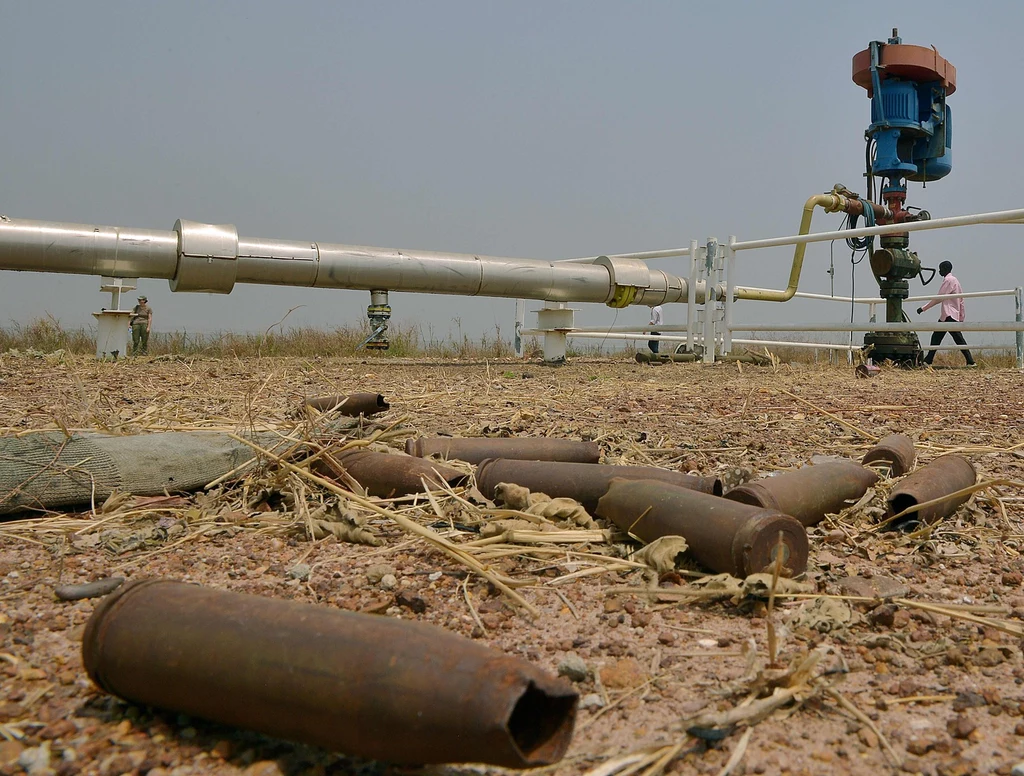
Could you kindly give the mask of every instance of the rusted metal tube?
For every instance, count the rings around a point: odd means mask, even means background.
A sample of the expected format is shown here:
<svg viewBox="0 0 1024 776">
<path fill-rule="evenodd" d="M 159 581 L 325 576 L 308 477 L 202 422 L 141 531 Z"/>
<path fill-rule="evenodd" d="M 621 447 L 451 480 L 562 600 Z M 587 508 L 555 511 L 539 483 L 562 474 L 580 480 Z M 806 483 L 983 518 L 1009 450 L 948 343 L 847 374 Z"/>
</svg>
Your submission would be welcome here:
<svg viewBox="0 0 1024 776">
<path fill-rule="evenodd" d="M 687 554 L 703 566 L 715 572 L 725 572 L 741 578 L 766 570 L 774 563 L 780 542 L 782 547 L 783 574 L 794 577 L 807 569 L 808 543 L 805 528 L 794 518 L 775 511 L 755 507 L 657 481 L 613 479 L 607 492 L 598 503 L 596 513 L 646 543 L 667 535 L 683 536 L 688 544 Z"/>
<path fill-rule="evenodd" d="M 880 462 L 888 464 L 891 472 L 892 476 L 903 476 L 912 470 L 916 459 L 916 452 L 913 441 L 905 435 L 893 434 L 883 438 L 865 454 L 861 462 L 865 466 Z"/>
<path fill-rule="evenodd" d="M 945 455 L 920 468 L 899 482 L 888 497 L 889 515 L 896 515 L 908 508 L 972 486 L 976 483 L 976 470 L 969 460 L 957 455 Z M 931 524 L 951 515 L 970 498 L 970 494 L 945 500 L 906 516 L 896 524 L 916 520 L 926 524 Z"/>
<path fill-rule="evenodd" d="M 572 687 L 533 666 L 426 623 L 342 611 L 321 606 L 211 589 L 170 580 L 152 579 L 129 584 L 99 604 L 87 624 L 83 640 L 83 661 L 90 678 L 102 689 L 123 698 L 354 755 L 400 763 L 480 762 L 523 769 L 560 760 L 572 736 L 577 696 Z"/>
<path fill-rule="evenodd" d="M 321 397 L 309 397 L 304 400 L 304 404 L 321 412 L 331 410 L 335 410 L 338 414 L 355 417 L 360 415 L 369 416 L 388 410 L 390 406 L 383 395 L 363 392 L 346 395 L 340 395 Z"/>
<path fill-rule="evenodd" d="M 597 463 L 600 457 L 600 449 L 597 443 L 555 438 L 506 437 L 500 438 L 475 437 L 471 438 L 442 437 L 421 438 L 406 440 L 406 452 L 411 455 L 425 457 L 436 455 L 448 459 L 456 459 L 475 464 L 489 458 L 496 458 L 538 461 L 551 461 Z"/>
<path fill-rule="evenodd" d="M 504 481 L 527 487 L 530 491 L 544 493 L 554 498 L 567 497 L 580 502 L 589 513 L 593 514 L 599 499 L 606 493 L 612 478 L 656 480 L 707 493 L 721 496 L 723 491 L 722 481 L 716 477 L 701 477 L 655 467 L 606 465 L 587 463 L 546 462 L 500 459 L 487 459 L 480 463 L 476 472 L 477 486 L 486 497 L 494 499 L 496 486 Z"/>
<path fill-rule="evenodd" d="M 335 476 L 334 463 L 339 464 L 345 473 L 361 485 L 369 495 L 387 498 L 421 492 L 424 479 L 428 485 L 440 486 L 442 482 L 452 487 L 462 486 L 469 478 L 468 474 L 435 461 L 430 461 L 415 457 L 364 450 L 350 450 L 332 456 L 330 460 L 326 456 L 314 464 L 316 470 Z"/>
<path fill-rule="evenodd" d="M 849 501 L 859 499 L 878 479 L 877 473 L 853 462 L 838 461 L 807 466 L 793 471 L 785 471 L 769 477 L 739 485 L 726 493 L 725 498 L 747 504 L 784 513 L 795 518 L 804 526 L 813 526 L 822 520 L 826 514 L 836 513 L 848 505 Z"/>
</svg>

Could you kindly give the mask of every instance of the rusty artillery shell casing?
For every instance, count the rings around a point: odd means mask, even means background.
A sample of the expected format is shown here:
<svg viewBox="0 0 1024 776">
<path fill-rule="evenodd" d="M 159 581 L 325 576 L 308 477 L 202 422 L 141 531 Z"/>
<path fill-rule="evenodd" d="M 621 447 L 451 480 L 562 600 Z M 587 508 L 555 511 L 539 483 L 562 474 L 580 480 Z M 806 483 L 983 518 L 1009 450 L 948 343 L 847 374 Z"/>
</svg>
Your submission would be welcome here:
<svg viewBox="0 0 1024 776">
<path fill-rule="evenodd" d="M 715 572 L 725 572 L 741 578 L 768 569 L 775 561 L 780 541 L 782 545 L 784 574 L 795 576 L 805 571 L 808 557 L 808 541 L 805 528 L 793 517 L 769 510 L 657 481 L 613 479 L 607 492 L 598 502 L 596 514 L 615 523 L 618 527 L 646 543 L 667 535 L 683 536 L 688 546 L 687 553 L 703 566 Z"/>
<path fill-rule="evenodd" d="M 700 477 L 654 467 L 605 465 L 590 463 L 546 462 L 500 459 L 487 459 L 480 463 L 476 472 L 477 486 L 486 497 L 493 498 L 497 484 L 508 481 L 527 488 L 532 492 L 544 493 L 554 498 L 565 497 L 578 500 L 592 515 L 600 498 L 606 493 L 612 478 L 656 480 L 695 490 L 720 496 L 723 490 L 722 481 L 716 477 Z"/>
<path fill-rule="evenodd" d="M 902 476 L 912 470 L 916 459 L 916 452 L 913 441 L 905 435 L 893 434 L 883 438 L 865 454 L 861 463 L 866 466 L 878 462 L 888 463 L 893 476 Z"/>
<path fill-rule="evenodd" d="M 521 460 L 597 463 L 600 457 L 600 449 L 597 443 L 554 438 L 506 437 L 497 438 L 483 437 L 464 438 L 448 437 L 422 437 L 406 440 L 406 453 L 421 457 L 436 455 L 448 459 L 458 459 L 475 465 L 488 458 L 516 459 Z"/>
<path fill-rule="evenodd" d="M 133 702 L 152 705 L 353 755 L 399 763 L 477 762 L 521 768 L 552 763 L 561 759 L 573 733 L 577 695 L 572 687 L 530 664 L 425 623 L 341 611 L 315 605 L 211 589 L 170 580 L 152 579 L 131 583 L 102 601 L 88 621 L 83 640 L 83 661 L 90 678 L 103 690 Z"/>
<path fill-rule="evenodd" d="M 411 456 L 385 453 L 362 449 L 356 449 L 337 454 L 332 457 L 354 480 L 364 487 L 369 495 L 386 498 L 422 492 L 424 479 L 430 485 L 440 486 L 442 481 L 453 487 L 462 486 L 469 478 L 469 474 L 437 462 Z M 330 462 L 326 461 L 317 466 L 317 470 L 330 469 Z"/>
<path fill-rule="evenodd" d="M 858 499 L 879 479 L 877 473 L 851 461 L 839 461 L 811 465 L 740 485 L 728 491 L 725 498 L 743 503 L 777 511 L 795 518 L 806 527 L 813 526 L 822 520 L 826 514 L 836 513 L 846 506 L 848 501 Z"/>
<path fill-rule="evenodd" d="M 898 514 L 906 509 L 974 485 L 977 477 L 974 467 L 967 459 L 956 455 L 945 455 L 920 468 L 899 482 L 888 497 L 889 516 Z M 970 498 L 969 494 L 948 499 L 905 516 L 900 522 L 916 520 L 926 524 L 931 524 L 952 514 Z"/>
<path fill-rule="evenodd" d="M 363 392 L 344 395 L 305 398 L 304 404 L 319 411 L 333 410 L 342 415 L 355 417 L 360 415 L 369 416 L 388 410 L 390 406 L 382 395 L 374 393 Z"/>
</svg>

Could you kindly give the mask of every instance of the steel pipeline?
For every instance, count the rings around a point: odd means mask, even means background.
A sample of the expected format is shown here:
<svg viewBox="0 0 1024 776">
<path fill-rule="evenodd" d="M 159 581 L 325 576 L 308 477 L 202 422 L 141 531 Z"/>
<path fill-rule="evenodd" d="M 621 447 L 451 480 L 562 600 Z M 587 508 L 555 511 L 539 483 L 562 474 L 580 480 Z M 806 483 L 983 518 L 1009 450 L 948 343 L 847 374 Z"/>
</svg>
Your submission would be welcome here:
<svg viewBox="0 0 1024 776">
<path fill-rule="evenodd" d="M 499 459 L 487 459 L 480 463 L 476 472 L 477 486 L 486 497 L 493 498 L 498 484 L 504 482 L 514 483 L 535 492 L 544 493 L 554 498 L 565 497 L 579 501 L 587 511 L 593 514 L 601 497 L 606 493 L 613 478 L 655 480 L 719 496 L 724 492 L 721 480 L 716 477 L 701 477 L 655 467 L 606 465 L 589 463 L 545 462 Z"/>
<path fill-rule="evenodd" d="M 877 463 L 883 463 L 889 466 L 892 476 L 902 476 L 912 470 L 916 460 L 916 452 L 913 441 L 905 435 L 895 434 L 884 437 L 862 457 L 862 464 L 866 466 Z"/>
<path fill-rule="evenodd" d="M 85 274 L 130 278 L 160 278 L 170 280 L 171 290 L 230 293 L 236 282 L 272 285 L 397 291 L 532 299 L 552 301 L 647 305 L 687 301 L 688 280 L 649 267 L 638 259 L 599 257 L 588 264 L 501 257 L 260 238 L 240 238 L 234 226 L 205 224 L 178 219 L 172 231 L 146 230 L 8 218 L 0 221 L 0 269 Z"/>
<path fill-rule="evenodd" d="M 808 542 L 805 529 L 795 518 L 773 511 L 655 481 L 613 479 L 607 492 L 598 502 L 596 514 L 615 523 L 618 527 L 646 543 L 663 536 L 676 534 L 686 539 L 689 555 L 704 567 L 716 572 L 725 572 L 741 578 L 765 570 L 774 563 L 781 541 L 784 575 L 795 576 L 806 571 Z"/>
<path fill-rule="evenodd" d="M 325 456 L 314 463 L 316 469 L 331 476 L 338 476 L 333 466 L 336 461 L 348 475 L 366 489 L 368 495 L 386 498 L 420 492 L 424 489 L 423 481 L 439 487 L 442 481 L 452 487 L 462 486 L 469 478 L 468 474 L 440 463 L 406 455 L 382 453 L 374 451 L 356 449 L 329 456 Z"/>
<path fill-rule="evenodd" d="M 304 404 L 321 412 L 332 410 L 342 415 L 354 417 L 360 415 L 370 416 L 388 410 L 390 406 L 381 394 L 363 392 L 344 395 L 305 398 Z"/>
<path fill-rule="evenodd" d="M 205 588 L 175 581 L 155 579 L 132 583 L 100 602 L 87 624 L 82 645 L 84 665 L 91 679 L 103 690 L 136 703 L 152 705 L 354 755 L 400 763 L 482 762 L 520 769 L 559 761 L 571 739 L 577 696 L 572 687 L 531 665 L 425 623 L 341 611 L 327 607 Z"/>
<path fill-rule="evenodd" d="M 791 471 L 785 471 L 772 476 L 740 485 L 728 491 L 724 496 L 728 499 L 780 512 L 793 517 L 806 527 L 813 526 L 822 520 L 826 514 L 838 513 L 853 500 L 859 499 L 878 479 L 877 473 L 856 463 L 843 461 L 810 465 Z"/>
<path fill-rule="evenodd" d="M 973 465 L 965 458 L 955 455 L 945 455 L 920 468 L 899 482 L 888 497 L 889 515 L 895 515 L 909 508 L 971 486 L 976 483 L 976 472 Z M 951 515 L 970 498 L 969 494 L 948 499 L 905 516 L 899 523 L 916 520 L 926 524 L 931 524 Z"/>
<path fill-rule="evenodd" d="M 449 459 L 456 459 L 476 464 L 490 458 L 514 459 L 533 461 L 553 461 L 595 463 L 600 459 L 600 446 L 596 443 L 555 438 L 503 437 L 494 438 L 484 437 L 422 437 L 406 440 L 406 452 L 410 455 L 424 457 L 436 455 Z"/>
</svg>

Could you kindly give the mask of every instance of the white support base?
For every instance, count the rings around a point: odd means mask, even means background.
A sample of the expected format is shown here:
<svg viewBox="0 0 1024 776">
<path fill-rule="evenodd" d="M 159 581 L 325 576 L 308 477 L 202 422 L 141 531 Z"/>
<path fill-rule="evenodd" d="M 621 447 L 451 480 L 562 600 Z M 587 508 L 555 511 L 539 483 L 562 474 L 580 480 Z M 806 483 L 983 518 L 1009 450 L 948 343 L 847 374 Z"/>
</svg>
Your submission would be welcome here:
<svg viewBox="0 0 1024 776">
<path fill-rule="evenodd" d="M 566 332 L 573 330 L 575 309 L 565 307 L 563 303 L 557 303 L 558 307 L 545 307 L 537 311 L 538 321 L 538 329 L 544 330 L 543 356 L 544 363 L 553 365 L 565 363 L 566 357 Z"/>
<path fill-rule="evenodd" d="M 93 314 L 97 321 L 96 358 L 102 360 L 123 358 L 129 356 L 129 320 L 131 316 L 131 311 L 104 310 Z"/>
</svg>

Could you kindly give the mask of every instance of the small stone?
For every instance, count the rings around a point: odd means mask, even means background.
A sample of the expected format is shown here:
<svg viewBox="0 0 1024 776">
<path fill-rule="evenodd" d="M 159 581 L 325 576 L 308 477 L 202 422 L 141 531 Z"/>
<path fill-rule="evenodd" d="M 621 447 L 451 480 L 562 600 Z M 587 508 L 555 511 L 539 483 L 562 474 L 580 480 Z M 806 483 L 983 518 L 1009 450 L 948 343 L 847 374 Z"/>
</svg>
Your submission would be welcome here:
<svg viewBox="0 0 1024 776">
<path fill-rule="evenodd" d="M 584 695 L 579 702 L 579 709 L 603 708 L 605 704 L 600 695 L 596 693 Z"/>
<path fill-rule="evenodd" d="M 869 621 L 873 624 L 888 628 L 893 626 L 897 609 L 893 604 L 883 604 L 872 610 L 869 615 Z"/>
<path fill-rule="evenodd" d="M 398 586 L 397 579 L 394 574 L 389 573 L 380 578 L 379 583 L 381 588 L 388 591 L 395 590 Z"/>
<path fill-rule="evenodd" d="M 584 661 L 577 654 L 569 654 L 559 664 L 557 668 L 557 675 L 565 677 L 574 682 L 581 682 L 586 680 L 590 675 L 590 670 Z"/>
<path fill-rule="evenodd" d="M 864 745 L 870 749 L 878 748 L 879 740 L 876 734 L 868 727 L 864 726 L 857 731 L 858 737 Z"/>
<path fill-rule="evenodd" d="M 417 614 L 425 612 L 427 608 L 427 603 L 423 598 L 411 591 L 403 590 L 396 593 L 396 604 L 400 607 L 406 608 Z"/>
<path fill-rule="evenodd" d="M 394 568 L 386 564 L 375 564 L 367 568 L 365 573 L 368 581 L 372 584 L 378 584 L 387 575 L 394 575 L 395 571 Z"/>
<path fill-rule="evenodd" d="M 1005 659 L 1004 655 L 998 648 L 992 647 L 986 647 L 981 649 L 973 661 L 975 665 L 983 667 L 992 667 L 1001 664 Z"/>
<path fill-rule="evenodd" d="M 972 732 L 976 729 L 977 725 L 965 714 L 958 714 L 955 718 L 947 722 L 947 730 L 953 738 L 962 739 L 968 738 Z"/>
<path fill-rule="evenodd" d="M 636 660 L 632 658 L 626 658 L 602 667 L 600 673 L 601 680 L 605 687 L 612 689 L 632 689 L 643 683 L 646 679 L 646 675 Z"/>
<path fill-rule="evenodd" d="M 622 603 L 617 599 L 611 598 L 606 600 L 605 601 L 603 607 L 605 613 L 612 613 L 622 611 Z"/>
<path fill-rule="evenodd" d="M 1010 772 L 1011 776 L 1024 776 L 1024 762 L 1020 762 L 1013 766 L 1012 770 Z"/>
<path fill-rule="evenodd" d="M 921 738 L 913 737 L 907 742 L 906 747 L 907 752 L 916 756 L 921 756 L 927 753 L 931 749 L 931 744 L 927 741 Z"/>
<path fill-rule="evenodd" d="M 906 585 L 893 578 L 881 575 L 872 575 L 869 579 L 863 575 L 847 577 L 839 580 L 840 589 L 844 594 L 870 598 L 884 599 L 906 597 L 910 592 L 910 588 Z"/>
<path fill-rule="evenodd" d="M 675 635 L 671 632 L 666 631 L 659 634 L 658 639 L 659 643 L 668 646 L 674 645 L 675 641 Z"/>
<path fill-rule="evenodd" d="M 251 764 L 242 772 L 242 776 L 284 776 L 283 772 L 277 762 L 270 760 L 263 760 Z"/>
<path fill-rule="evenodd" d="M 309 580 L 311 573 L 311 568 L 308 564 L 302 563 L 294 566 L 287 572 L 287 576 L 290 578 L 305 582 Z"/>
<path fill-rule="evenodd" d="M 436 582 L 438 580 L 443 576 L 443 572 L 439 571 L 435 571 L 428 575 L 428 581 L 432 582 Z"/>
</svg>

